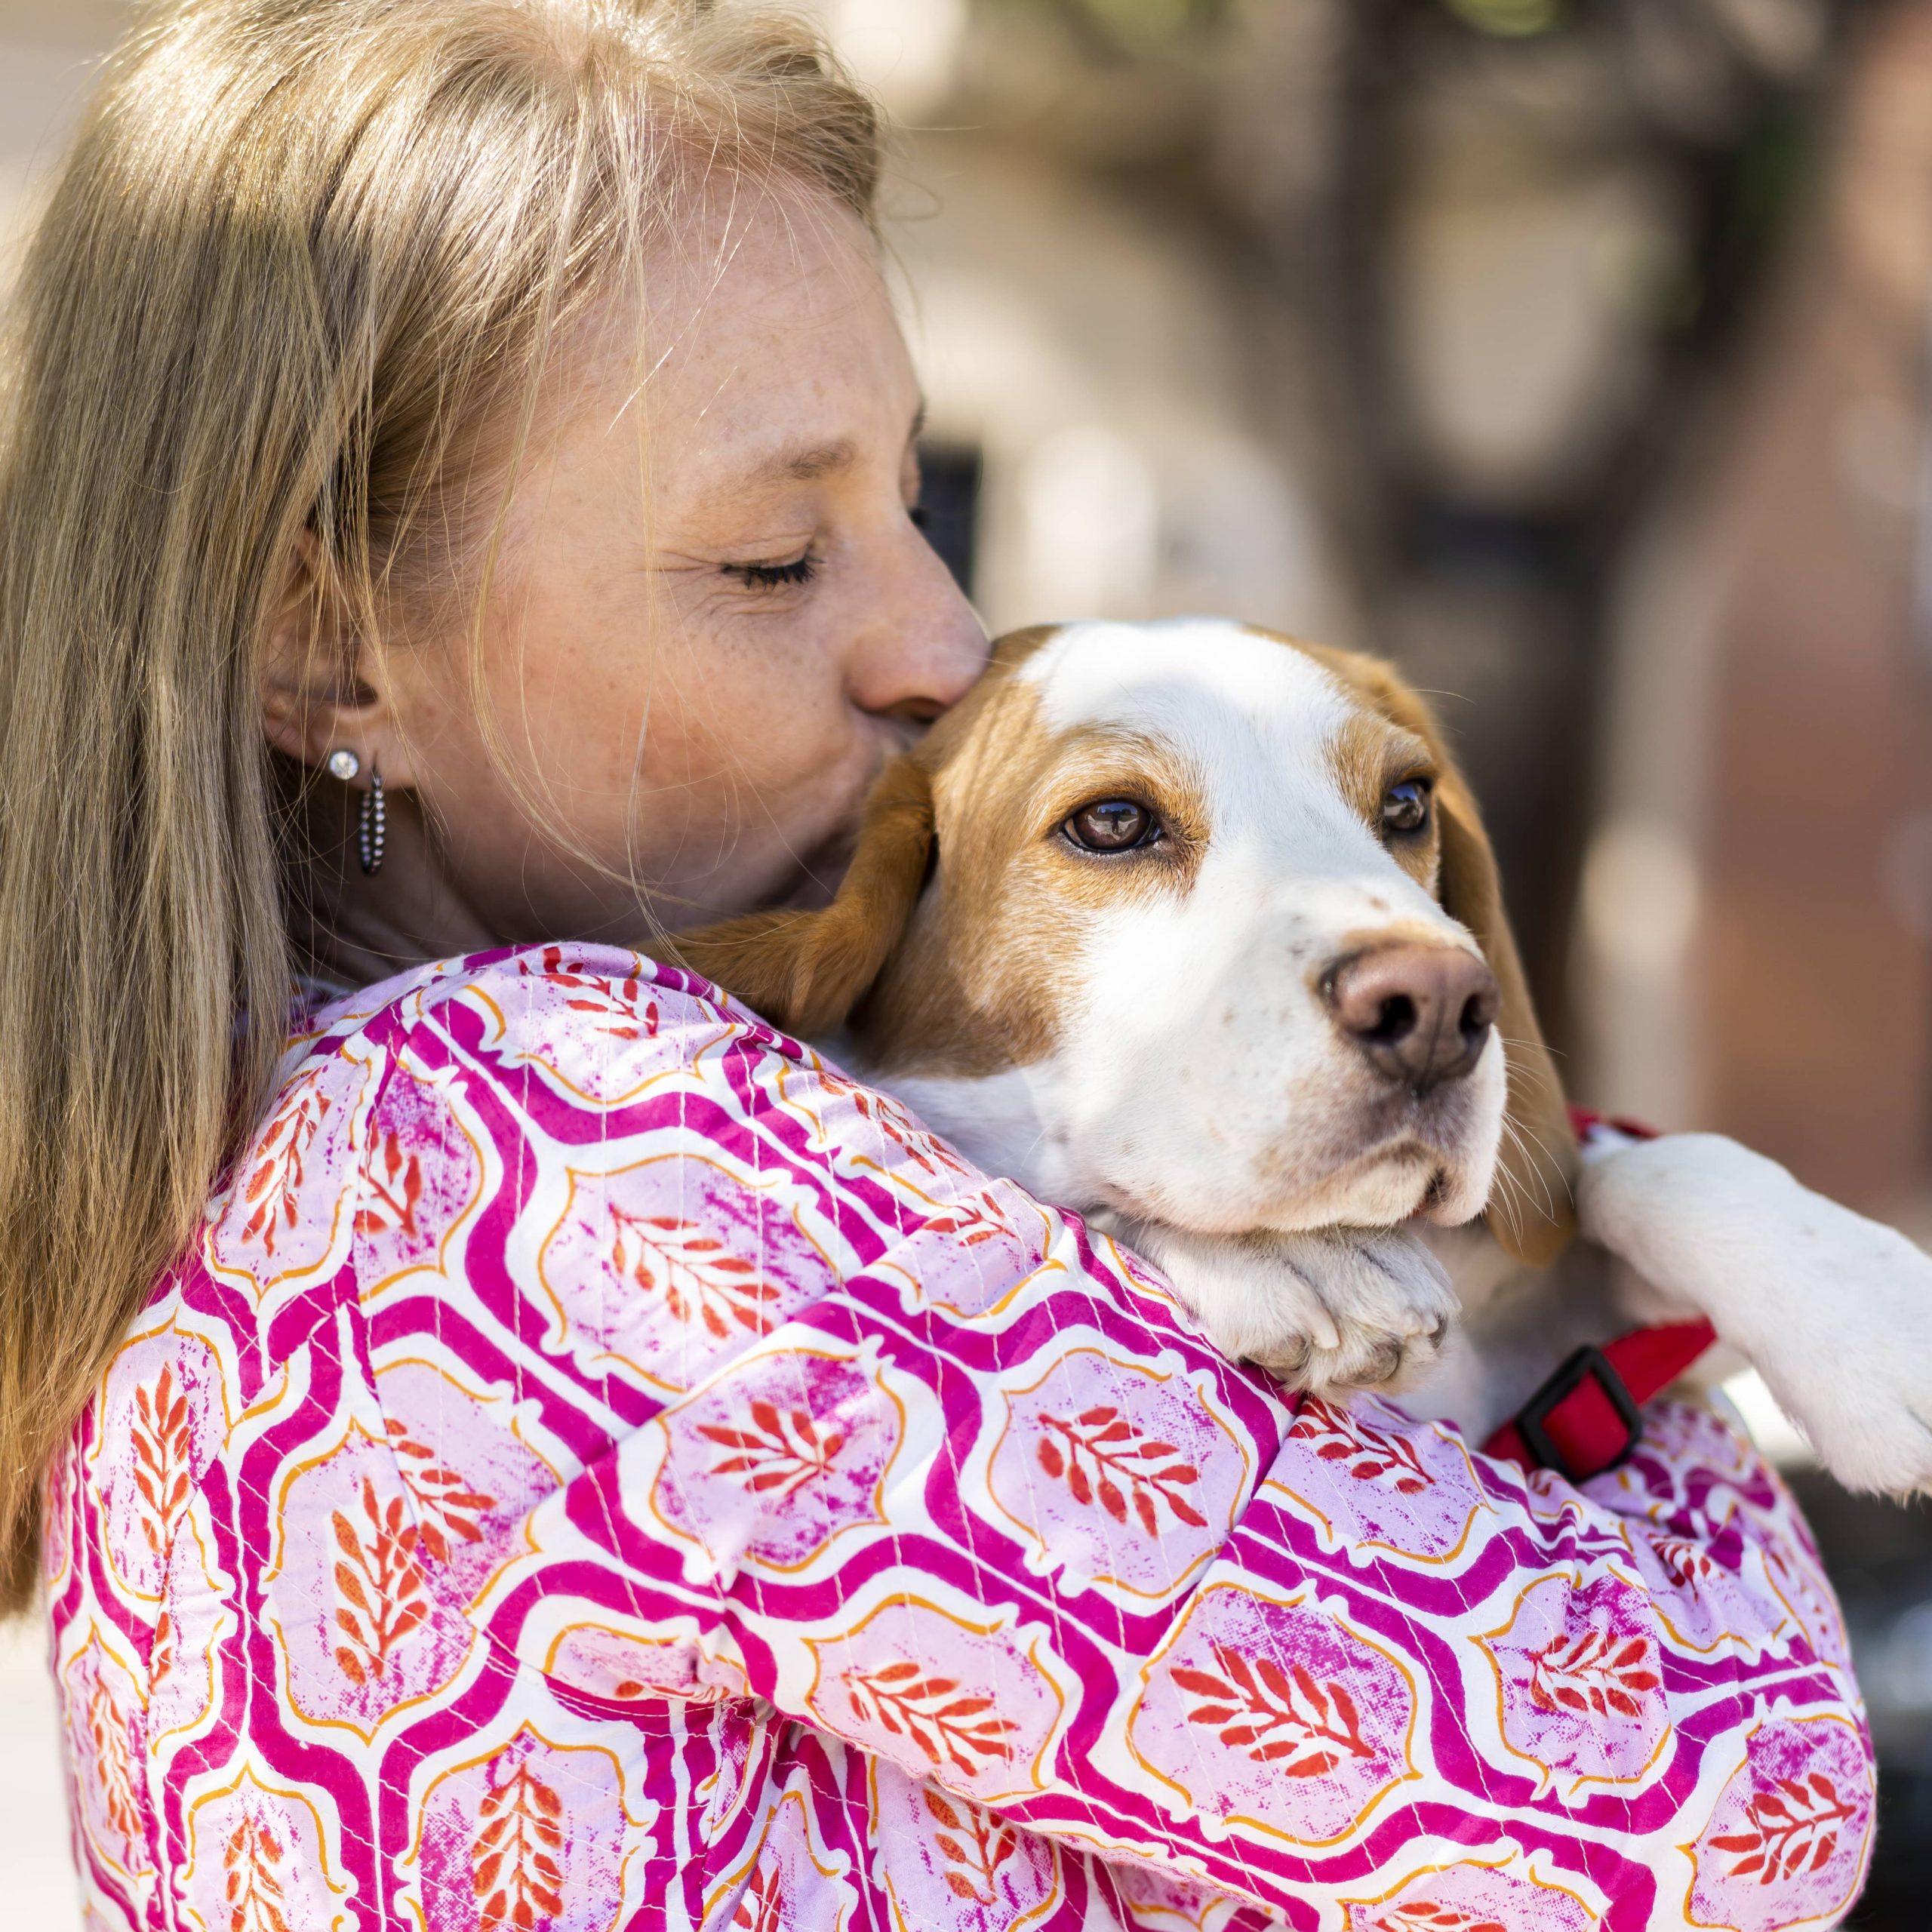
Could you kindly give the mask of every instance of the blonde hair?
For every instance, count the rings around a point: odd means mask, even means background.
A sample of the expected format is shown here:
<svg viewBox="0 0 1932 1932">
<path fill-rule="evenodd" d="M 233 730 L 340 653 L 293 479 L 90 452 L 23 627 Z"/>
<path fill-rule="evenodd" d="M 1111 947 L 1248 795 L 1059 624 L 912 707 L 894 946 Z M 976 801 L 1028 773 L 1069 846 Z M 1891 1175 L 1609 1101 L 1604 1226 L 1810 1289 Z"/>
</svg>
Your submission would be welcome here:
<svg viewBox="0 0 1932 1932">
<path fill-rule="evenodd" d="M 260 712 L 260 665 L 306 532 L 324 574 L 365 617 L 399 578 L 485 571 L 465 506 L 488 438 L 525 432 L 558 332 L 630 274 L 672 215 L 678 183 L 714 172 L 828 196 L 870 221 L 880 159 L 875 114 L 805 28 L 780 17 L 682 0 L 183 0 L 147 12 L 112 60 L 24 264 L 0 369 L 0 1613 L 29 1599 L 42 1472 L 158 1275 L 192 1240 L 211 1189 L 267 1097 L 291 989 L 285 873 Z"/>
</svg>

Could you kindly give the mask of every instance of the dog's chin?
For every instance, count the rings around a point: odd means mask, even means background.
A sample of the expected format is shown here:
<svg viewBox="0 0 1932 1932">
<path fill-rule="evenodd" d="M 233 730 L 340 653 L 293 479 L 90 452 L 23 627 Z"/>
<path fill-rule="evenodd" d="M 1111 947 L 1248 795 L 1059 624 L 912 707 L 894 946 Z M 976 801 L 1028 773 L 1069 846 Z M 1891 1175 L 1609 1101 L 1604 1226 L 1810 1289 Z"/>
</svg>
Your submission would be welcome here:
<svg viewBox="0 0 1932 1932">
<path fill-rule="evenodd" d="M 1495 1180 L 1500 1149 L 1500 1128 L 1472 1155 L 1468 1152 L 1441 1164 L 1417 1211 L 1417 1217 L 1440 1226 L 1459 1226 L 1472 1221 L 1484 1211 Z"/>
<path fill-rule="evenodd" d="M 1451 1178 L 1451 1163 L 1440 1149 L 1423 1143 L 1407 1142 L 1346 1160 L 1323 1186 L 1277 1207 L 1265 1224 L 1284 1232 L 1333 1226 L 1364 1227 L 1395 1226 L 1430 1211 L 1433 1203 L 1458 1197 L 1462 1191 Z"/>
<path fill-rule="evenodd" d="M 1236 1236 L 1266 1232 L 1300 1233 L 1321 1229 L 1393 1227 L 1417 1220 L 1457 1226 L 1475 1217 L 1486 1204 L 1496 1160 L 1494 1145 L 1474 1158 L 1466 1151 L 1449 1152 L 1417 1140 L 1406 1140 L 1364 1152 L 1338 1150 L 1327 1171 L 1312 1185 L 1284 1189 L 1272 1185 L 1251 1192 L 1229 1191 L 1223 1176 L 1199 1188 L 1189 1188 L 1183 1177 L 1168 1178 L 1158 1189 L 1141 1190 L 1101 1180 L 1095 1189 L 1097 1204 L 1124 1217 L 1160 1223 L 1196 1235 Z"/>
<path fill-rule="evenodd" d="M 1491 1129 L 1472 1135 L 1455 1133 L 1444 1137 L 1403 1135 L 1353 1156 L 1342 1155 L 1327 1182 L 1294 1202 L 1293 1220 L 1272 1219 L 1269 1224 L 1288 1229 L 1324 1226 L 1390 1226 L 1414 1220 L 1456 1226 L 1474 1220 L 1485 1208 L 1494 1178 L 1500 1137 L 1500 1120 Z"/>
</svg>

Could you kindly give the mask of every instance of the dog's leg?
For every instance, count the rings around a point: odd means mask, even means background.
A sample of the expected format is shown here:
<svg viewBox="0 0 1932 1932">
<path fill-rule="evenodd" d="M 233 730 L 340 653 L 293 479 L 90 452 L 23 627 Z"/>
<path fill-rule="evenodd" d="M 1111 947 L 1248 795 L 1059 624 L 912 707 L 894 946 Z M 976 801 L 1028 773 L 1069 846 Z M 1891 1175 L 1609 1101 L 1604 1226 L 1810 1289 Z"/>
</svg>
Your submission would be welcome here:
<svg viewBox="0 0 1932 1932">
<path fill-rule="evenodd" d="M 1121 1240 L 1160 1269 L 1214 1344 L 1231 1358 L 1255 1360 L 1292 1386 L 1324 1392 L 1372 1386 L 1393 1389 L 1404 1386 L 1432 1361 L 1457 1309 L 1447 1274 L 1422 1241 L 1405 1229 L 1330 1229 L 1229 1237 L 1200 1235 L 1156 1223 L 1118 1222 L 1114 1226 Z"/>
<path fill-rule="evenodd" d="M 1577 1188 L 1580 1220 L 1586 1234 L 1622 1259 L 1671 1306 L 1699 1311 L 1755 1367 L 1835 1478 L 1854 1489 L 1900 1493 L 1932 1487 L 1932 1259 L 1903 1236 L 1804 1189 L 1782 1168 L 1722 1136 L 1680 1134 L 1647 1142 L 1620 1141 L 1589 1159 Z"/>
</svg>

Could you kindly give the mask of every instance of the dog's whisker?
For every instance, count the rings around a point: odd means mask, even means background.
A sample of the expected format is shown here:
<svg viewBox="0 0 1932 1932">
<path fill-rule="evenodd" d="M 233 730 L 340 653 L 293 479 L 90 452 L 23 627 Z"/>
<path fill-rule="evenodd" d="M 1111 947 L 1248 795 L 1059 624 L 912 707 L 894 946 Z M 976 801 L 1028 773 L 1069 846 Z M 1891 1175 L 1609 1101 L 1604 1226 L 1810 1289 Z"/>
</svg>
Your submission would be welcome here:
<svg viewBox="0 0 1932 1932">
<path fill-rule="evenodd" d="M 1505 1221 L 1512 1234 L 1520 1235 L 1523 1228 L 1525 1204 L 1525 1197 L 1521 1183 L 1505 1170 L 1500 1176 L 1504 1184 L 1503 1204 Z"/>
<path fill-rule="evenodd" d="M 1546 1163 L 1565 1196 L 1574 1203 L 1574 1195 L 1566 1175 L 1564 1164 L 1534 1131 L 1521 1122 L 1512 1122 L 1512 1131 L 1518 1135 L 1518 1146 L 1521 1146 L 1523 1137 L 1527 1137 L 1543 1157 L 1543 1162 L 1538 1164 L 1540 1171 L 1543 1164 Z M 1550 1204 L 1553 1212 L 1553 1201 Z"/>
<path fill-rule="evenodd" d="M 1558 1091 L 1558 1084 L 1555 1079 L 1553 1069 L 1546 1069 L 1531 1061 L 1512 1063 L 1512 1076 L 1531 1087 Z M 1513 1043 L 1528 1050 L 1531 1042 Z"/>
<path fill-rule="evenodd" d="M 1567 1058 L 1567 1054 L 1542 1041 L 1515 1037 L 1503 1033 L 1499 1030 L 1497 1035 L 1507 1046 L 1514 1046 L 1532 1052 L 1540 1049 L 1553 1059 Z M 1540 1069 L 1534 1069 L 1543 1078 Z"/>
<path fill-rule="evenodd" d="M 1520 1185 L 1507 1168 L 1499 1164 L 1495 1171 L 1490 1205 L 1491 1211 L 1497 1213 L 1512 1234 L 1520 1234 L 1521 1224 L 1519 1203 L 1521 1194 Z"/>
<path fill-rule="evenodd" d="M 1554 1218 L 1555 1212 L 1555 1200 L 1543 1181 L 1543 1168 L 1546 1161 L 1560 1177 L 1561 1170 L 1541 1142 L 1505 1112 L 1501 1124 L 1509 1143 L 1521 1156 L 1529 1177 L 1534 1177 L 1543 1192 L 1542 1210 L 1546 1217 Z M 1521 1185 L 1527 1177 L 1514 1177 Z M 1533 1153 L 1530 1142 L 1534 1141 L 1537 1152 Z"/>
</svg>

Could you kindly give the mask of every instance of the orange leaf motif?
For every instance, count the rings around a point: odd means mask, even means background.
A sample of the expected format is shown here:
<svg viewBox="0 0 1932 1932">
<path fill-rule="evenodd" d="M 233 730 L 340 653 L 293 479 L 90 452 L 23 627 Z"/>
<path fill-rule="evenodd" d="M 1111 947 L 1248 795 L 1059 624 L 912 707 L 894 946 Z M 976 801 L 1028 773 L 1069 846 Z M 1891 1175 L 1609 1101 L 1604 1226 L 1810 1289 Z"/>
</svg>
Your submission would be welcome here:
<svg viewBox="0 0 1932 1932">
<path fill-rule="evenodd" d="M 710 1466 L 710 1475 L 735 1478 L 740 1487 L 753 1494 L 770 1494 L 774 1500 L 789 1500 L 816 1479 L 828 1473 L 846 1439 L 841 1431 L 820 1428 L 803 1407 L 792 1405 L 783 1409 L 768 1400 L 756 1398 L 748 1404 L 746 1429 L 734 1429 L 718 1424 L 698 1424 L 696 1434 L 728 1453 Z"/>
<path fill-rule="evenodd" d="M 1500 1922 L 1453 1906 L 1426 1901 L 1409 1901 L 1401 1904 L 1374 1920 L 1365 1932 L 1508 1932 L 1508 1929 Z"/>
<path fill-rule="evenodd" d="M 162 1684 L 176 1663 L 179 1648 L 177 1626 L 168 1607 L 164 1604 L 158 1614 L 149 1660 L 150 1693 Z"/>
<path fill-rule="evenodd" d="M 1641 1715 L 1643 1694 L 1658 1689 L 1662 1681 L 1652 1660 L 1648 1641 L 1639 1634 L 1620 1638 L 1611 1630 L 1592 1628 L 1568 1635 L 1559 1632 L 1543 1649 L 1531 1654 L 1531 1697 L 1541 1708 L 1578 1714 L 1637 1718 Z"/>
<path fill-rule="evenodd" d="M 395 1229 L 413 1240 L 419 1232 L 416 1214 L 424 1184 L 420 1154 L 405 1147 L 401 1135 L 394 1128 L 383 1131 L 365 1174 L 365 1194 L 355 1220 L 355 1232 L 365 1236 Z"/>
<path fill-rule="evenodd" d="M 1754 1877 L 1763 1885 L 1821 1870 L 1837 1850 L 1841 1826 L 1854 1815 L 1854 1805 L 1841 1798 L 1832 1780 L 1816 1771 L 1803 1780 L 1782 1778 L 1755 1792 L 1748 1806 L 1744 1829 L 1711 1841 L 1713 1847 L 1732 1856 L 1727 1875 L 1734 1878 Z"/>
<path fill-rule="evenodd" d="M 648 1293 L 662 1296 L 676 1319 L 688 1324 L 695 1319 L 718 1343 L 728 1340 L 734 1324 L 760 1337 L 776 1324 L 770 1305 L 780 1297 L 778 1285 L 762 1278 L 755 1262 L 731 1253 L 717 1238 L 704 1234 L 696 1223 L 674 1217 L 638 1215 L 612 1204 L 608 1211 L 614 1229 L 611 1261 L 614 1272 Z"/>
<path fill-rule="evenodd" d="M 1158 1537 L 1162 1529 L 1161 1511 L 1191 1527 L 1205 1528 L 1206 1519 L 1184 1492 L 1199 1481 L 1198 1468 L 1183 1459 L 1176 1444 L 1143 1434 L 1115 1406 L 1102 1404 L 1090 1407 L 1071 1420 L 1043 1414 L 1039 1420 L 1049 1432 L 1038 1440 L 1035 1457 L 1050 1479 L 1065 1481 L 1075 1501 L 1083 1507 L 1097 1504 L 1116 1523 L 1125 1527 L 1131 1514 L 1148 1537 Z"/>
<path fill-rule="evenodd" d="M 246 1810 L 229 1835 L 223 1847 L 224 1901 L 228 1910 L 227 1932 L 291 1932 L 285 1912 L 286 1899 L 283 1883 L 276 1870 L 285 1857 L 285 1847 L 266 1823 Z"/>
<path fill-rule="evenodd" d="M 964 1799 L 955 1800 L 928 1786 L 921 1792 L 925 1810 L 939 1828 L 932 1841 L 947 1866 L 942 1875 L 949 1891 L 962 1902 L 986 1906 L 998 1903 L 996 1878 L 998 1869 L 1015 1855 L 1018 1847 L 1016 1830 L 980 1806 Z"/>
<path fill-rule="evenodd" d="M 964 1197 L 924 1222 L 923 1232 L 927 1235 L 951 1235 L 956 1238 L 960 1246 L 968 1247 L 1003 1236 L 1018 1242 L 1019 1235 L 1004 1206 L 990 1194 L 983 1192 Z"/>
<path fill-rule="evenodd" d="M 86 1702 L 85 1719 L 94 1750 L 94 1775 L 109 1823 L 125 1838 L 139 1840 L 141 1828 L 125 1718 L 97 1671 Z"/>
<path fill-rule="evenodd" d="M 171 1546 L 176 1527 L 189 1498 L 192 1481 L 192 1447 L 189 1407 L 186 1395 L 176 1389 L 171 1364 L 164 1364 L 152 1390 L 136 1389 L 130 1431 L 137 1513 L 144 1541 L 151 1552 L 162 1556 Z"/>
<path fill-rule="evenodd" d="M 564 1842 L 558 1793 L 534 1773 L 526 1758 L 498 1777 L 512 1747 L 507 1747 L 491 1760 L 487 1776 L 495 1780 L 479 1807 L 478 1831 L 471 1849 L 472 1883 L 481 1925 L 533 1932 L 540 1920 L 556 1918 L 564 1911 L 563 1873 L 558 1855 Z"/>
<path fill-rule="evenodd" d="M 538 967 L 534 971 L 527 962 L 519 962 L 518 973 L 527 977 L 539 977 L 565 992 L 565 1006 L 582 1017 L 584 1030 L 600 1033 L 609 1038 L 632 1041 L 657 1038 L 661 1019 L 656 1001 L 647 998 L 647 983 L 635 972 L 620 979 L 574 972 L 564 967 L 562 948 L 553 945 L 543 948 Z"/>
<path fill-rule="evenodd" d="M 296 1195 L 303 1182 L 306 1156 L 333 1103 L 312 1084 L 294 1091 L 279 1107 L 262 1135 L 242 1186 L 242 1199 L 251 1211 L 242 1230 L 245 1239 L 260 1238 L 266 1253 L 272 1256 L 280 1228 L 295 1226 L 297 1217 Z"/>
<path fill-rule="evenodd" d="M 1016 1727 L 1012 1721 L 990 1715 L 995 1700 L 987 1694 L 961 1694 L 957 1678 L 922 1674 L 919 1665 L 901 1660 L 872 1672 L 848 1672 L 844 1678 L 852 1712 L 863 1722 L 876 1722 L 890 1734 L 906 1737 L 936 1766 L 949 1764 L 964 1775 L 973 1776 L 988 1762 L 1008 1758 L 1012 1748 L 1004 1739 Z"/>
<path fill-rule="evenodd" d="M 407 1520 L 404 1499 L 398 1495 L 380 1503 L 370 1478 L 364 1476 L 360 1489 L 362 1521 L 357 1522 L 340 1509 L 331 1512 L 331 1522 L 339 1555 L 333 1571 L 337 1598 L 334 1621 L 343 1639 L 335 1648 L 334 1660 L 345 1676 L 358 1687 L 386 1677 L 397 1644 L 426 1619 L 430 1608 L 416 1552 L 417 1531 Z"/>
<path fill-rule="evenodd" d="M 386 1424 L 389 1445 L 395 1454 L 401 1475 L 416 1509 L 417 1548 L 432 1561 L 447 1562 L 456 1543 L 477 1543 L 481 1540 L 481 1515 L 495 1506 L 496 1498 L 474 1487 L 463 1476 L 441 1462 L 432 1449 L 411 1437 L 403 1423 L 392 1418 Z"/>
<path fill-rule="evenodd" d="M 1204 1700 L 1188 1714 L 1189 1722 L 1214 1729 L 1222 1743 L 1241 1749 L 1247 1756 L 1296 1778 L 1324 1775 L 1346 1758 L 1372 1758 L 1375 1749 L 1362 1735 L 1358 1712 L 1350 1694 L 1340 1681 L 1319 1681 L 1303 1663 L 1294 1662 L 1286 1669 L 1271 1657 L 1247 1657 L 1229 1644 L 1215 1644 L 1211 1653 L 1222 1675 L 1192 1668 L 1176 1668 L 1172 1679 L 1180 1690 Z"/>
<path fill-rule="evenodd" d="M 1696 1543 L 1686 1540 L 1653 1536 L 1651 1539 L 1652 1546 L 1671 1579 L 1680 1587 L 1694 1588 L 1715 1572 L 1717 1565 L 1709 1552 Z"/>
<path fill-rule="evenodd" d="M 1360 1423 L 1347 1411 L 1315 1397 L 1306 1398 L 1290 1431 L 1291 1438 L 1310 1444 L 1320 1460 L 1343 1463 L 1349 1475 L 1355 1480 L 1383 1483 L 1404 1497 L 1414 1497 L 1433 1486 L 1434 1478 L 1423 1466 L 1414 1444 L 1400 1435 L 1386 1435 Z"/>
<path fill-rule="evenodd" d="M 860 1115 L 906 1155 L 913 1168 L 934 1178 L 945 1172 L 964 1177 L 971 1171 L 946 1145 L 918 1124 L 901 1105 L 885 1094 L 857 1084 L 822 1068 L 820 1081 L 826 1094 L 845 1098 Z"/>
<path fill-rule="evenodd" d="M 760 1867 L 752 1876 L 740 1899 L 731 1922 L 734 1927 L 743 1928 L 743 1932 L 782 1932 L 780 1873 L 777 1867 Z"/>
</svg>

